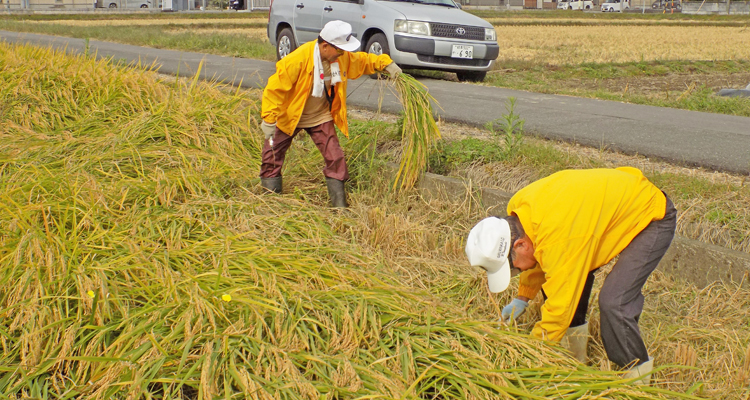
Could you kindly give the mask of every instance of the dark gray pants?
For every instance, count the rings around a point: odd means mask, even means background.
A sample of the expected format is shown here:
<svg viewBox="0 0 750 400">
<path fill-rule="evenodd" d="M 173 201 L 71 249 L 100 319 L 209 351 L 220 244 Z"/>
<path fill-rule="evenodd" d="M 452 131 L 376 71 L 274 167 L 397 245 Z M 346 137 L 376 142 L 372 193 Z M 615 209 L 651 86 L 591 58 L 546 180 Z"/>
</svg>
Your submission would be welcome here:
<svg viewBox="0 0 750 400">
<path fill-rule="evenodd" d="M 644 297 L 641 291 L 649 275 L 653 272 L 671 244 L 675 232 L 677 212 L 671 200 L 667 198 L 666 214 L 662 220 L 652 222 L 640 233 L 632 241 L 620 254 L 618 260 L 606 278 L 599 294 L 599 302 L 601 317 L 601 338 L 609 359 L 620 367 L 624 367 L 634 362 L 638 365 L 649 360 L 647 349 L 640 335 L 638 323 L 644 302 Z"/>
</svg>

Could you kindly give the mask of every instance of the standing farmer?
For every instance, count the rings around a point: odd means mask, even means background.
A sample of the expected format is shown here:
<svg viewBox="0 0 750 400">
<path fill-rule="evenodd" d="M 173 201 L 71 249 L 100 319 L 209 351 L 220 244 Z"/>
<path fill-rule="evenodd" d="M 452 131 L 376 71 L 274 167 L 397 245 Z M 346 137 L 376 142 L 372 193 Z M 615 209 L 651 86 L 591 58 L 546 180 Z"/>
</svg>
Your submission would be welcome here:
<svg viewBox="0 0 750 400">
<path fill-rule="evenodd" d="M 334 124 L 348 137 L 346 105 L 347 80 L 385 70 L 393 79 L 402 71 L 387 54 L 377 55 L 357 51 L 361 44 L 352 34 L 351 24 L 341 21 L 330 21 L 321 30 L 318 39 L 304 44 L 276 64 L 276 73 L 269 78 L 262 100 L 262 129 L 266 139 L 262 150 L 261 185 L 272 192 L 282 193 L 282 167 L 286 153 L 293 139 L 302 129 L 306 130 L 325 160 L 324 174 L 333 207 L 347 207 L 344 183 L 349 177 L 344 155 L 335 132 Z"/>
<path fill-rule="evenodd" d="M 490 292 L 500 292 L 506 289 L 514 272 L 521 272 L 518 295 L 502 312 L 503 319 L 516 318 L 523 313 L 529 302 L 541 289 L 545 299 L 541 312 L 541 321 L 537 322 L 531 334 L 538 338 L 563 342 L 580 361 L 585 362 L 588 333 L 586 314 L 595 271 L 619 254 L 619 259 L 605 279 L 599 295 L 602 341 L 609 359 L 622 368 L 631 367 L 626 376 L 630 378 L 642 376 L 652 371 L 653 362 L 640 335 L 638 323 L 645 300 L 640 290 L 667 250 L 674 236 L 677 213 L 671 201 L 637 169 L 629 167 L 613 169 L 570 170 L 558 172 L 535 182 L 518 191 L 509 201 L 506 218 L 489 217 L 479 222 L 469 234 L 465 251 L 472 266 L 483 266 L 487 271 Z M 645 377 L 640 382 L 648 384 L 651 378 Z"/>
</svg>

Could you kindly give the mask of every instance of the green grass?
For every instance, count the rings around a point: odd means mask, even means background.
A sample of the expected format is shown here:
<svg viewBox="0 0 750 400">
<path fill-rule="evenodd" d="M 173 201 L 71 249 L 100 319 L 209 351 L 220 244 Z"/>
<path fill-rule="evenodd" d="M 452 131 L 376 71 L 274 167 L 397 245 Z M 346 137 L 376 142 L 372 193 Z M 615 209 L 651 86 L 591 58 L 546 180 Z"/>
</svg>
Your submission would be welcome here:
<svg viewBox="0 0 750 400">
<path fill-rule="evenodd" d="M 78 38 L 82 39 L 86 38 L 135 45 L 157 48 L 200 52 L 237 57 L 251 58 L 267 60 L 275 60 L 275 50 L 267 40 L 253 39 L 241 34 L 212 34 L 185 32 L 171 34 L 170 31 L 187 28 L 182 26 L 170 25 L 149 25 L 133 27 L 121 26 L 111 26 L 107 27 L 95 26 L 73 26 L 52 24 L 36 25 L 31 25 L 18 21 L 0 20 L 0 29 L 22 32 L 29 32 Z M 217 28 L 228 29 L 236 26 L 196 24 L 195 28 Z M 265 27 L 265 22 L 252 22 L 249 27 Z"/>
<path fill-rule="evenodd" d="M 180 13 L 158 12 L 160 13 L 146 12 L 122 13 L 109 13 L 105 12 L 90 14 L 92 13 L 83 13 L 79 14 L 73 13 L 15 14 L 2 15 L 2 20 L 35 21 L 70 20 L 145 20 L 153 19 L 180 20 L 203 19 L 215 19 L 219 20 L 234 19 L 241 21 L 256 19 L 267 19 L 268 14 L 266 10 L 257 12 L 241 13 L 232 12 Z"/>
<path fill-rule="evenodd" d="M 750 98 L 730 98 L 716 96 L 713 88 L 698 86 L 690 89 L 686 87 L 663 90 L 650 95 L 638 93 L 637 79 L 666 78 L 671 75 L 690 74 L 706 74 L 718 77 L 724 74 L 750 71 L 750 61 L 739 60 L 735 61 L 665 61 L 547 66 L 521 62 L 506 62 L 496 65 L 500 71 L 489 73 L 484 83 L 493 86 L 544 93 L 570 95 L 690 110 L 744 116 L 750 116 Z M 619 86 L 615 87 L 604 80 L 622 80 Z M 629 82 L 635 90 L 624 90 Z"/>
<path fill-rule="evenodd" d="M 628 12 L 624 13 L 590 13 L 572 12 L 564 10 L 551 10 L 542 12 L 527 10 L 502 11 L 486 10 L 475 10 L 467 9 L 466 11 L 470 13 L 486 19 L 493 18 L 525 18 L 537 20 L 551 19 L 570 18 L 580 20 L 584 23 L 598 21 L 621 21 L 625 22 L 644 21 L 651 23 L 655 21 L 670 23 L 671 22 L 688 22 L 692 24 L 704 22 L 711 24 L 723 24 L 723 23 L 744 25 L 750 23 L 745 15 L 717 15 L 719 14 L 706 15 L 673 13 L 651 12 L 647 9 L 647 13 Z"/>
</svg>

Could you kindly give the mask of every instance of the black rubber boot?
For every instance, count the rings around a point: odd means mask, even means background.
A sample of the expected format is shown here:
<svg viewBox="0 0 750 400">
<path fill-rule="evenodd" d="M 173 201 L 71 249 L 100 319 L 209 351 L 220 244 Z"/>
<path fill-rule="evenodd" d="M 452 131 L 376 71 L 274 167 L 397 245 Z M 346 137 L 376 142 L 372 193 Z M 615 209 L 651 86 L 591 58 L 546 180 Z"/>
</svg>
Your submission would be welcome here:
<svg viewBox="0 0 750 400">
<path fill-rule="evenodd" d="M 332 207 L 337 208 L 347 208 L 348 206 L 346 199 L 346 194 L 345 190 L 344 181 L 339 180 L 331 178 L 326 178 L 327 187 Z"/>
<path fill-rule="evenodd" d="M 282 178 L 280 175 L 279 177 L 265 178 L 261 178 L 261 186 L 269 191 L 274 193 L 281 194 L 282 192 Z"/>
</svg>

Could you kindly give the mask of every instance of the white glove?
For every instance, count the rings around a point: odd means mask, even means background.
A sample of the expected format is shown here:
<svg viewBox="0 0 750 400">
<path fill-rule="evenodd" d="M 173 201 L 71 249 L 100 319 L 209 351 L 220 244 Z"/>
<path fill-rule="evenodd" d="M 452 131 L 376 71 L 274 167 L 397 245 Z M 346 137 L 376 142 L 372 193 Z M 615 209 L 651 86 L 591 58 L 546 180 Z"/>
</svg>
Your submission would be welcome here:
<svg viewBox="0 0 750 400">
<path fill-rule="evenodd" d="M 528 302 L 522 300 L 515 297 L 509 304 L 502 309 L 502 319 L 504 322 L 508 322 L 512 319 L 514 320 L 524 313 L 527 306 L 528 306 Z"/>
<path fill-rule="evenodd" d="M 261 125 L 261 130 L 263 131 L 265 138 L 265 140 L 268 140 L 272 138 L 274 134 L 276 129 L 276 123 L 270 124 L 266 122 L 264 120 Z"/>
<path fill-rule="evenodd" d="M 385 71 L 390 75 L 390 79 L 396 79 L 398 75 L 402 74 L 402 69 L 394 62 L 391 63 L 385 67 Z"/>
</svg>

